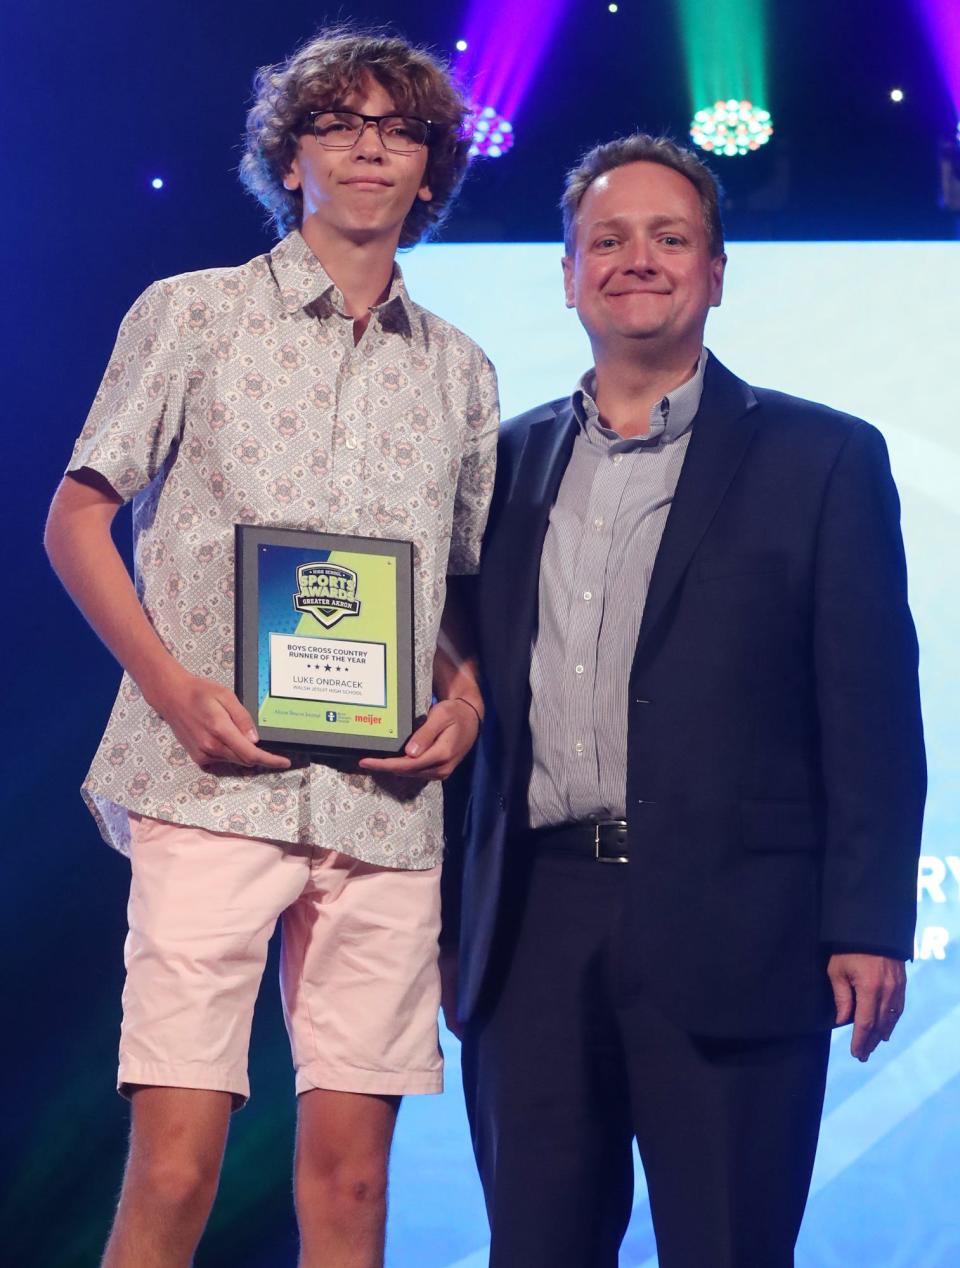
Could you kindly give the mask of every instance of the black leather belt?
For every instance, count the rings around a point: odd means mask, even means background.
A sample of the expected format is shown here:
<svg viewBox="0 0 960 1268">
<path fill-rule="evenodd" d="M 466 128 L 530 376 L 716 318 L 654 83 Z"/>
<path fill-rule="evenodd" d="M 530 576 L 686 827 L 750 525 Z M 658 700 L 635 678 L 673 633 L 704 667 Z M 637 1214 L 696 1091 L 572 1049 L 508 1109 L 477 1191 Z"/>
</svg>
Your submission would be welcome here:
<svg viewBox="0 0 960 1268">
<path fill-rule="evenodd" d="M 629 859 L 627 836 L 627 824 L 625 820 L 604 820 L 595 822 L 589 821 L 531 830 L 526 835 L 528 845 L 537 853 L 573 856 L 605 863 L 627 863 Z"/>
</svg>

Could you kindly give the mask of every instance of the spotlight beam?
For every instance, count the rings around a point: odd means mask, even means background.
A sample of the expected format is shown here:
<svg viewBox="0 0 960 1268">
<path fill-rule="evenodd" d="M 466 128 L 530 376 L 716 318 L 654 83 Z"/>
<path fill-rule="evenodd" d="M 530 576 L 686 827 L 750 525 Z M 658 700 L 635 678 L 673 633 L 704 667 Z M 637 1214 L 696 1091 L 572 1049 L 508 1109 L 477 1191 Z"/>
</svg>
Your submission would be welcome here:
<svg viewBox="0 0 960 1268">
<path fill-rule="evenodd" d="M 680 34 L 685 55 L 692 108 L 696 110 L 712 102 L 731 99 L 747 100 L 760 108 L 767 108 L 766 21 L 765 0 L 712 0 L 708 5 L 701 0 L 678 0 Z"/>
<path fill-rule="evenodd" d="M 955 0 L 914 0 L 926 31 L 931 52 L 938 64 L 944 84 L 951 98 L 955 123 L 960 117 L 960 4 Z"/>
<path fill-rule="evenodd" d="M 464 28 L 467 50 L 457 59 L 457 74 L 470 98 L 478 104 L 491 106 L 503 117 L 514 120 L 517 109 L 528 89 L 543 55 L 569 0 L 522 0 L 520 4 L 505 0 L 492 4 L 480 0 L 472 0 Z"/>
</svg>

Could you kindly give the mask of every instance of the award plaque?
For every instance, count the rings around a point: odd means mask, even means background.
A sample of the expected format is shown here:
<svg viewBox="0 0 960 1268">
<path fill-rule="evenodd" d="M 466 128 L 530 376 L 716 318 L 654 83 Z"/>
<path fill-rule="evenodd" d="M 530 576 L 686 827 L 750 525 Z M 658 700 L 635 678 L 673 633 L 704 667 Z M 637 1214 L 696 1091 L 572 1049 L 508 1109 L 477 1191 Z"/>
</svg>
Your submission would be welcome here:
<svg viewBox="0 0 960 1268">
<path fill-rule="evenodd" d="M 413 616 L 412 543 L 302 530 L 236 525 L 236 693 L 255 721 L 264 749 L 325 754 L 400 754 L 413 728 Z"/>
</svg>

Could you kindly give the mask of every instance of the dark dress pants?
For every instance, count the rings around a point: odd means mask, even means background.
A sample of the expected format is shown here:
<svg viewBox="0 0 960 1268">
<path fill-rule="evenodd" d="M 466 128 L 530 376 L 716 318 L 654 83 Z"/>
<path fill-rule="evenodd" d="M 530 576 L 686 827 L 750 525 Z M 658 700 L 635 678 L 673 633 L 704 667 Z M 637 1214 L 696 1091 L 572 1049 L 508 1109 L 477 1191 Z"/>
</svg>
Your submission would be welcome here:
<svg viewBox="0 0 960 1268">
<path fill-rule="evenodd" d="M 491 1268 L 615 1268 L 633 1199 L 632 1139 L 636 1137 L 647 1181 L 660 1268 L 790 1268 L 808 1190 L 820 1126 L 830 1033 L 765 1041 L 701 1039 L 683 1032 L 663 1016 L 634 984 L 626 988 L 620 970 L 631 953 L 622 933 L 629 865 L 605 864 L 588 859 L 540 856 L 530 864 L 524 902 L 498 988 L 463 1035 L 464 1084 L 474 1146 L 491 1224 Z"/>
</svg>

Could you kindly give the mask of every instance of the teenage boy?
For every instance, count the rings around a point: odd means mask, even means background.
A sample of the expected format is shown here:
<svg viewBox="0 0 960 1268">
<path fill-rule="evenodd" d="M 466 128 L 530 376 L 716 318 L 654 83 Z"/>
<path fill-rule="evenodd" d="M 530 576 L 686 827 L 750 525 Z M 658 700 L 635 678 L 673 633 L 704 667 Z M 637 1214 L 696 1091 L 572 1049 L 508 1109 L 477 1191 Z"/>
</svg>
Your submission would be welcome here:
<svg viewBox="0 0 960 1268">
<path fill-rule="evenodd" d="M 214 1199 L 230 1113 L 248 1097 L 246 1062 L 251 1018 L 271 931 L 283 919 L 282 985 L 299 1095 L 295 1188 L 303 1266 L 370 1268 L 383 1262 L 387 1156 L 401 1094 L 441 1090 L 442 1061 L 437 1044 L 439 879 L 442 833 L 439 783 L 473 744 L 483 709 L 472 662 L 462 654 L 445 578 L 475 571 L 493 477 L 497 416 L 495 376 L 489 362 L 469 338 L 411 301 L 393 257 L 437 225 L 462 180 L 467 160 L 463 100 L 438 62 L 399 39 L 340 30 L 325 33 L 257 77 L 241 177 L 272 213 L 282 240 L 246 265 L 165 279 L 150 286 L 125 318 L 101 388 L 51 509 L 46 541 L 51 561 L 64 584 L 126 673 L 83 793 L 106 838 L 132 860 L 119 1087 L 132 1101 L 131 1145 L 119 1207 L 103 1263 L 111 1268 L 187 1265 Z M 256 726 L 233 692 L 233 536 L 237 522 L 406 539 L 413 542 L 417 727 L 401 757 L 325 765 L 268 753 L 257 746 Z M 111 540 L 111 525 L 119 506 L 133 499 L 136 590 Z"/>
</svg>

